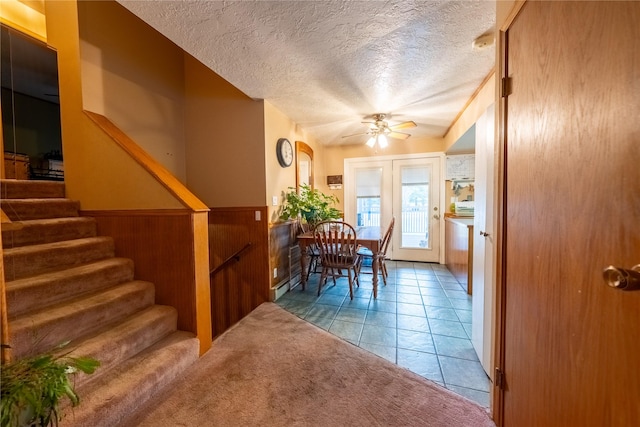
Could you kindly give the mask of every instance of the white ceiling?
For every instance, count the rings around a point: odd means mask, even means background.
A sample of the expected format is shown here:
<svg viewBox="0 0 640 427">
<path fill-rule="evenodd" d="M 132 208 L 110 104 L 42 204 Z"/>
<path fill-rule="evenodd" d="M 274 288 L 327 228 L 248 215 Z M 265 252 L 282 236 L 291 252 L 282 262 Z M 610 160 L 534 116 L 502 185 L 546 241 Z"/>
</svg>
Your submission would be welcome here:
<svg viewBox="0 0 640 427">
<path fill-rule="evenodd" d="M 367 136 L 341 137 L 368 130 L 367 125 L 360 123 L 375 113 L 387 113 L 389 125 L 409 120 L 416 122 L 418 127 L 405 130 L 413 139 L 421 137 L 442 137 L 494 65 L 494 49 L 473 50 L 472 43 L 478 36 L 493 32 L 495 21 L 495 2 L 485 0 L 437 1 L 220 1 L 188 0 L 180 1 L 116 0 L 250 97 L 267 100 L 323 144 L 363 144 Z"/>
</svg>

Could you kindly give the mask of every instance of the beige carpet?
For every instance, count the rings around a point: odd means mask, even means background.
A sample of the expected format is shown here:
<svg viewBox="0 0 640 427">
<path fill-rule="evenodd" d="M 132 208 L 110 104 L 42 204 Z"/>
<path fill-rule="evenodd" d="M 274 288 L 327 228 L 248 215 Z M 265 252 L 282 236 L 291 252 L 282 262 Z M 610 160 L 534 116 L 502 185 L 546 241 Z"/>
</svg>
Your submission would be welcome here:
<svg viewBox="0 0 640 427">
<path fill-rule="evenodd" d="M 133 426 L 414 426 L 478 427 L 495 425 L 481 406 L 415 374 L 334 336 L 296 317 L 273 303 L 264 303 L 216 340 L 211 350 L 200 359 L 172 389 L 169 394 L 145 407 L 128 425 Z"/>
</svg>

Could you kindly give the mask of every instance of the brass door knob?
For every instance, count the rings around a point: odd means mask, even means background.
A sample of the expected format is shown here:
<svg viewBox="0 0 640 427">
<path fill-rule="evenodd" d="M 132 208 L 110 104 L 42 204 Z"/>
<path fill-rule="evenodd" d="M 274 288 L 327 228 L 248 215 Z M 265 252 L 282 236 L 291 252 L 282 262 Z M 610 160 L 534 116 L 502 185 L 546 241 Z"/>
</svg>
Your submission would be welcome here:
<svg viewBox="0 0 640 427">
<path fill-rule="evenodd" d="M 603 279 L 607 285 L 616 289 L 625 290 L 640 290 L 640 264 L 628 269 L 619 268 L 611 265 L 603 269 Z"/>
</svg>

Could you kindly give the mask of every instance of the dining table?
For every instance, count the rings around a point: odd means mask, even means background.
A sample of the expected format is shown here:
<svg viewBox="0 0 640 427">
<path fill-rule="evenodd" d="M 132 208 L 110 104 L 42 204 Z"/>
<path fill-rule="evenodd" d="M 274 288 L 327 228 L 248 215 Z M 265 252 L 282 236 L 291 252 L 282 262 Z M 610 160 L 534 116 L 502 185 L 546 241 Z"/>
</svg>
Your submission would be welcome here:
<svg viewBox="0 0 640 427">
<path fill-rule="evenodd" d="M 382 234 L 381 227 L 377 226 L 360 226 L 356 228 L 356 244 L 363 247 L 369 248 L 373 254 L 372 266 L 373 280 L 373 294 L 375 300 L 377 297 L 378 275 L 379 269 L 379 263 L 377 258 L 380 251 Z M 305 290 L 306 284 L 308 280 L 308 267 L 310 260 L 307 248 L 315 243 L 313 231 L 307 231 L 297 236 L 297 240 L 301 251 L 301 289 Z"/>
</svg>

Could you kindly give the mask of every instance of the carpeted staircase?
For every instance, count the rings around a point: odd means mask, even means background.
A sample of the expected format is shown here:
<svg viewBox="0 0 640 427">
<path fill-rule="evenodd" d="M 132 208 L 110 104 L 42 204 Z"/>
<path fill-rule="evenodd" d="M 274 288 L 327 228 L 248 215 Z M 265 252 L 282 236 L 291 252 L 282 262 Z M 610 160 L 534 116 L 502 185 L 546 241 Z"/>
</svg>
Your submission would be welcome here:
<svg viewBox="0 0 640 427">
<path fill-rule="evenodd" d="M 60 426 L 116 426 L 135 413 L 137 408 L 159 393 L 199 358 L 199 343 L 193 334 L 177 330 L 177 314 L 174 308 L 154 304 L 154 284 L 134 279 L 134 268 L 132 260 L 116 257 L 112 238 L 97 235 L 95 219 L 79 216 L 79 203 L 65 198 L 64 183 L 41 181 L 1 180 L 0 198 L 3 212 L 13 221 L 10 228 L 3 225 L 2 236 L 11 346 L 13 359 L 49 350 L 66 341 L 72 341 L 65 348 L 78 355 L 95 357 L 102 365 L 93 375 L 77 376 L 76 387 L 82 401 L 78 407 L 68 410 Z"/>
</svg>

